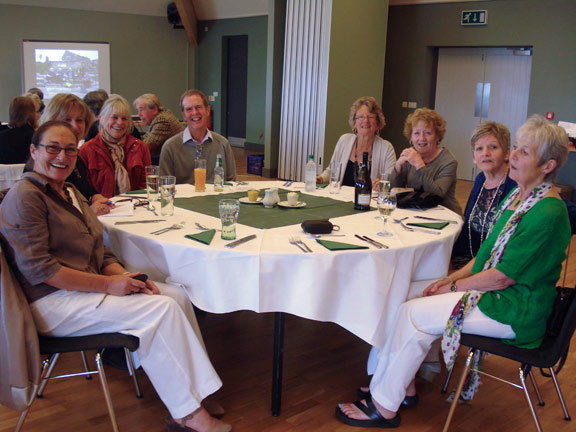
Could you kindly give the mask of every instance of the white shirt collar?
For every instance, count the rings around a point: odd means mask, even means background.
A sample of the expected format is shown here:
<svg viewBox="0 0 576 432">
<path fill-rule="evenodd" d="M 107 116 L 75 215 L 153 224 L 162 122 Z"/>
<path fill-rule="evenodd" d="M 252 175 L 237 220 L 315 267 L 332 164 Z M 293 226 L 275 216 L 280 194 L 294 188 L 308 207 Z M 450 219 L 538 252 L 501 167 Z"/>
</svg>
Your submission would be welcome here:
<svg viewBox="0 0 576 432">
<path fill-rule="evenodd" d="M 185 128 L 183 135 L 183 142 L 185 143 L 191 140 L 192 141 L 197 144 L 201 144 L 208 140 L 212 141 L 212 137 L 211 133 L 209 129 L 206 129 L 206 133 L 204 137 L 201 142 L 202 143 L 198 143 L 192 136 L 188 127 Z"/>
</svg>

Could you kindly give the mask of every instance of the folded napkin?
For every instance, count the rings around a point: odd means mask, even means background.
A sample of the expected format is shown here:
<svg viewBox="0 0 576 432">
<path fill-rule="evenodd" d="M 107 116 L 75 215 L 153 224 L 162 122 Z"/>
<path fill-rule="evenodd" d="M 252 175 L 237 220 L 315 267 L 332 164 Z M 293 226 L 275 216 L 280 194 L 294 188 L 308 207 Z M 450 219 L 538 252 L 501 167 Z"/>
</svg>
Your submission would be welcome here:
<svg viewBox="0 0 576 432">
<path fill-rule="evenodd" d="M 210 244 L 216 232 L 215 228 L 210 230 L 202 231 L 202 232 L 195 234 L 191 234 L 185 235 L 185 238 L 191 239 L 205 244 L 208 245 Z"/>
<path fill-rule="evenodd" d="M 364 249 L 368 249 L 368 247 L 345 243 L 333 241 L 328 240 L 316 239 L 317 242 L 328 249 L 332 251 L 341 250 Z"/>
<path fill-rule="evenodd" d="M 433 229 L 440 230 L 449 225 L 449 222 L 424 222 L 420 223 L 412 222 L 410 223 L 405 224 L 409 226 L 428 228 Z"/>
<path fill-rule="evenodd" d="M 147 190 L 145 189 L 142 189 L 138 190 L 134 190 L 126 192 L 125 194 L 143 194 L 147 193 Z"/>
</svg>

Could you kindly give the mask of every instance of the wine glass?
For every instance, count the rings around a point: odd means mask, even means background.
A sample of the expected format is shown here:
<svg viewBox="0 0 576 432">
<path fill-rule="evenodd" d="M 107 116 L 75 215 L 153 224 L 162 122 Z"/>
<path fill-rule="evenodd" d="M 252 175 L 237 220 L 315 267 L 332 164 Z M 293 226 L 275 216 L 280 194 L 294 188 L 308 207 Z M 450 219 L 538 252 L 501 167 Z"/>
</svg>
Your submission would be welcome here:
<svg viewBox="0 0 576 432">
<path fill-rule="evenodd" d="M 388 192 L 384 192 L 378 195 L 378 208 L 380 216 L 383 221 L 383 226 L 382 231 L 377 233 L 380 236 L 389 237 L 394 236 L 392 232 L 386 230 L 386 225 L 388 217 L 395 209 L 397 204 L 396 195 Z"/>
</svg>

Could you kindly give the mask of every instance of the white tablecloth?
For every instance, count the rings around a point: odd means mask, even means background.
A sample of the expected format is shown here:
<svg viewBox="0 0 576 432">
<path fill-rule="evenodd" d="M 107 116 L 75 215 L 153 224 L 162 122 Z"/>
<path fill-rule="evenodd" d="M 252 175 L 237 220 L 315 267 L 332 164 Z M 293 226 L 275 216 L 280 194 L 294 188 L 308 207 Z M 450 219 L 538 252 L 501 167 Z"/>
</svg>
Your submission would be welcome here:
<svg viewBox="0 0 576 432">
<path fill-rule="evenodd" d="M 114 221 L 131 219 L 124 217 L 101 218 L 107 233 L 110 246 L 128 268 L 146 273 L 154 280 L 168 280 L 182 284 L 186 289 L 193 303 L 203 310 L 215 313 L 223 313 L 240 310 L 252 310 L 258 312 L 285 312 L 315 320 L 335 322 L 376 347 L 381 347 L 393 323 L 398 306 L 410 296 L 416 295 L 426 284 L 416 282 L 438 279 L 446 274 L 453 243 L 462 226 L 462 218 L 442 206 L 425 212 L 397 209 L 391 217 L 398 218 L 420 214 L 458 222 L 446 226 L 439 235 L 407 231 L 389 220 L 388 228 L 394 232 L 394 237 L 384 238 L 376 235 L 383 226 L 375 211 L 330 219 L 346 237 L 327 237 L 323 239 L 363 245 L 369 245 L 353 237 L 357 232 L 389 245 L 390 249 L 376 249 L 371 246 L 366 250 L 330 251 L 305 234 L 298 225 L 262 230 L 238 224 L 237 239 L 255 233 L 258 238 L 232 249 L 223 248 L 226 243 L 216 234 L 211 244 L 207 245 L 185 238 L 185 234 L 199 233 L 193 222 L 199 222 L 211 228 L 221 228 L 217 218 L 177 208 L 173 217 L 157 217 L 139 206 L 132 219 L 166 219 L 166 222 L 150 224 L 114 225 Z M 225 193 L 252 188 L 282 187 L 282 182 L 253 182 L 248 185 L 226 188 Z M 340 194 L 331 195 L 327 189 L 317 190 L 315 194 L 352 202 L 353 188 L 342 188 Z M 288 236 L 298 234 L 314 252 L 306 254 L 288 242 Z M 186 228 L 157 236 L 148 233 L 182 220 Z M 177 185 L 177 197 L 198 196 L 191 185 Z M 303 184 L 295 183 L 286 190 L 303 191 Z"/>
</svg>

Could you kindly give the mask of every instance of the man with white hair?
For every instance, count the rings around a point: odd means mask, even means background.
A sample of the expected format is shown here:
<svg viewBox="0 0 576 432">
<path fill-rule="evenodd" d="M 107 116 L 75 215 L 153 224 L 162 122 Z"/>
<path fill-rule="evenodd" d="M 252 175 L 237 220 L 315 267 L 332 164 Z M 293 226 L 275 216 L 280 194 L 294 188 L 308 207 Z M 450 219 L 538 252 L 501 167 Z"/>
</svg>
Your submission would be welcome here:
<svg viewBox="0 0 576 432">
<path fill-rule="evenodd" d="M 149 126 L 149 131 L 141 138 L 148 146 L 152 159 L 158 160 L 163 145 L 166 140 L 182 131 L 186 127 L 174 115 L 169 109 L 163 108 L 157 96 L 153 94 L 143 94 L 135 100 L 133 104 L 136 109 L 143 124 Z"/>
</svg>

